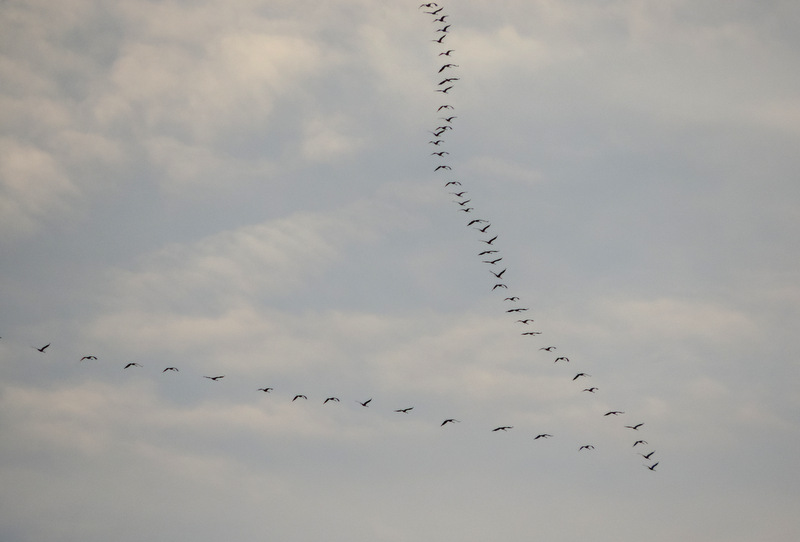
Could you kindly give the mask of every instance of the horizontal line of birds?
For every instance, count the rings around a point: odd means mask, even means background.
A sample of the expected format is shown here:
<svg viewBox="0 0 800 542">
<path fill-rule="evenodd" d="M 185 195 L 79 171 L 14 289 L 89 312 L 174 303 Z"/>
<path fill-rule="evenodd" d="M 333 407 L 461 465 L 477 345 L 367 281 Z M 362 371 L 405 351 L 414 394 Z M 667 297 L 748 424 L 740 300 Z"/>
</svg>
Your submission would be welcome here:
<svg viewBox="0 0 800 542">
<path fill-rule="evenodd" d="M 338 396 L 327 396 L 321 400 L 321 404 L 336 403 L 342 402 Z M 136 362 L 127 362 L 122 366 L 122 370 L 138 368 L 144 368 L 143 364 Z M 201 375 L 202 378 L 217 382 L 223 380 L 227 375 Z M 392 410 L 396 413 L 407 414 L 414 410 L 414 406 L 408 406 Z M 449 424 L 461 423 L 461 420 L 453 418 L 446 418 L 438 426 L 443 427 Z M 493 428 L 490 432 L 505 432 L 514 428 L 514 426 L 504 425 Z M 160 373 L 177 373 L 181 371 L 175 366 L 168 366 L 160 370 Z M 532 438 L 534 440 L 546 439 L 554 437 L 552 433 L 539 433 Z M 90 361 L 98 361 L 98 356 L 92 355 L 86 355 L 79 358 L 78 362 Z M 372 403 L 373 397 L 365 400 L 353 400 L 366 409 Z M 308 401 L 308 396 L 303 394 L 294 394 L 291 399 L 291 403 L 299 400 Z M 50 348 L 51 342 L 41 347 L 31 347 L 43 354 Z M 584 444 L 579 447 L 577 451 L 594 450 L 595 446 L 591 444 Z M 617 416 L 625 413 L 623 411 L 613 410 L 607 412 L 602 416 Z M 626 425 L 625 428 L 638 431 L 645 423 L 639 423 L 634 425 Z M 274 391 L 274 387 L 263 387 L 254 390 L 265 393 L 270 393 Z M 637 440 L 632 446 L 634 447 L 647 444 L 646 440 Z M 648 460 L 656 453 L 652 451 L 646 454 L 639 454 Z M 573 380 L 581 376 L 590 376 L 579 373 Z M 546 347 L 541 350 L 548 350 L 553 347 Z"/>
<path fill-rule="evenodd" d="M 477 240 L 484 245 L 478 256 L 482 258 L 481 263 L 490 266 L 489 272 L 495 280 L 491 290 L 508 291 L 509 287 L 505 279 L 508 268 L 496 271 L 498 265 L 504 258 L 495 244 L 500 236 L 488 233 L 492 225 L 490 221 L 482 218 L 471 218 L 476 208 L 471 205 L 473 201 L 462 187 L 461 180 L 447 180 L 444 185 L 450 195 L 455 196 L 457 200 L 452 200 L 457 206 L 457 211 L 471 215 L 466 225 L 486 236 Z M 452 69 L 461 67 L 449 61 L 457 51 L 447 48 L 438 53 L 437 58 L 443 56 L 448 58 L 438 69 L 436 73 L 443 77 L 436 85 L 435 92 L 448 95 L 456 86 L 461 79 L 452 75 Z M 427 142 L 437 149 L 429 155 L 443 159 L 451 153 L 444 149 L 446 134 L 454 129 L 453 122 L 458 116 L 448 113 L 444 116 L 439 116 L 438 120 L 445 121 L 432 130 L 428 130 L 434 137 Z M 445 25 L 435 30 L 435 37 L 431 41 L 445 47 L 444 41 L 449 34 L 452 25 L 447 21 L 449 15 L 443 13 L 444 7 L 434 2 L 420 4 L 419 9 L 425 9 L 424 13 L 432 15 L 434 23 L 440 23 Z M 434 173 L 447 173 L 453 171 L 453 167 L 445 163 L 440 163 L 434 167 Z M 510 314 L 519 314 L 530 310 L 526 307 L 520 307 L 516 305 L 504 311 Z M 436 112 L 456 110 L 452 104 L 446 103 L 438 106 Z M 505 296 L 502 301 L 516 304 L 521 300 L 518 296 Z M 533 337 L 541 335 L 542 331 L 523 331 L 520 335 Z M 583 372 L 579 372 L 571 379 L 574 381 L 592 376 Z M 567 363 L 571 360 L 565 356 L 557 356 L 553 363 Z M 535 321 L 531 318 L 522 318 L 515 321 L 527 326 Z M 582 389 L 582 392 L 595 393 L 599 388 L 593 386 Z M 615 416 L 625 413 L 621 411 L 609 411 L 603 416 Z M 549 346 L 538 349 L 548 352 L 556 351 L 556 346 Z M 639 423 L 625 428 L 637 430 L 645 424 Z M 581 446 L 580 450 L 590 450 L 595 449 L 591 444 Z M 650 461 L 655 451 L 641 455 Z M 653 471 L 658 462 L 644 466 Z M 507 430 L 511 427 L 498 427 L 495 431 Z M 639 440 L 634 443 L 633 447 L 646 442 Z M 544 438 L 548 435 L 538 435 L 537 438 Z"/>
</svg>

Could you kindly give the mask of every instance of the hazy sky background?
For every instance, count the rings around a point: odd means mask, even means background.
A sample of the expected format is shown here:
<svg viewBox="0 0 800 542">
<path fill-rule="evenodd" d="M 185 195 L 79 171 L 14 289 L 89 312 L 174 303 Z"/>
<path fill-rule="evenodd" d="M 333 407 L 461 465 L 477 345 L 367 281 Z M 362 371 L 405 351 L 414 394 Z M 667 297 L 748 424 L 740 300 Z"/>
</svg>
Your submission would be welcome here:
<svg viewBox="0 0 800 542">
<path fill-rule="evenodd" d="M 270 0 L 178 1 L 5 0 L 0 5 L 0 533 L 3 542 L 188 540 L 385 541 L 785 541 L 800 538 L 798 507 L 800 428 L 798 308 L 800 255 L 800 4 L 794 1 L 450 0 L 445 4 L 456 87 L 445 96 L 435 92 L 443 59 L 432 19 L 412 2 Z M 456 107 L 443 161 L 429 154 L 442 100 Z M 503 291 L 478 255 L 493 234 L 506 272 Z M 443 182 L 458 179 L 475 210 L 464 214 Z M 532 326 L 516 323 L 507 296 L 518 295 Z M 465 225 L 473 217 L 492 222 L 485 235 Z M 653 451 L 660 465 L 652 473 L 638 452 Z"/>
</svg>

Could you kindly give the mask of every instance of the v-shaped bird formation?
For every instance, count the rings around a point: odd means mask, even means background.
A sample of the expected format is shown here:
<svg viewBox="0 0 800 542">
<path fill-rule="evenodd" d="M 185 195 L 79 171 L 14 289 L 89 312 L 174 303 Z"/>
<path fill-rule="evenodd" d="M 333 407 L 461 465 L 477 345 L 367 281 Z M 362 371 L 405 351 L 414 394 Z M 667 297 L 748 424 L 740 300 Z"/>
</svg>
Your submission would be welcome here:
<svg viewBox="0 0 800 542">
<path fill-rule="evenodd" d="M 435 137 L 427 143 L 437 149 L 429 154 L 437 161 L 433 170 L 452 200 L 458 212 L 466 213 L 465 226 L 476 233 L 478 245 L 476 252 L 480 264 L 488 267 L 489 290 L 497 292 L 505 313 L 517 317 L 530 311 L 519 295 L 513 295 L 505 274 L 514 272 L 499 263 L 505 261 L 498 244 L 499 235 L 492 230 L 493 225 L 490 220 L 478 214 L 468 190 L 460 181 L 451 177 L 454 167 L 447 162 L 452 152 L 446 149 L 446 135 L 454 130 L 456 122 L 455 106 L 449 100 L 456 92 L 461 76 L 456 76 L 459 65 L 454 62 L 457 51 L 447 47 L 452 25 L 448 20 L 449 16 L 439 4 L 432 2 L 419 5 L 426 15 L 432 15 L 432 22 L 444 24 L 436 30 L 432 40 L 440 49 L 436 56 L 447 58 L 436 70 L 434 90 L 449 99 L 436 107 L 437 126 L 429 131 Z M 637 451 L 649 445 L 646 440 L 638 439 L 645 424 L 637 419 L 628 424 L 620 424 L 620 430 L 635 431 L 637 439 L 631 443 L 637 454 L 649 462 L 643 465 L 654 472 L 659 462 L 654 460 L 655 450 L 642 453 Z M 532 346 L 540 356 L 547 356 L 554 362 L 546 364 L 550 369 L 564 371 L 563 367 L 577 367 L 578 363 L 561 354 L 558 345 Z M 601 389 L 596 386 L 584 387 L 584 379 L 592 379 L 592 375 L 576 369 L 565 377 L 576 383 L 576 394 L 597 394 Z M 513 320 L 512 325 L 521 326 L 520 334 L 528 340 L 543 335 L 542 331 L 529 329 L 535 318 L 526 317 Z M 177 374 L 171 378 L 186 378 L 177 366 L 157 367 L 158 374 Z M 341 401 L 339 397 L 329 394 L 317 399 L 318 403 L 329 408 Z M 392 412 L 405 415 L 413 415 L 414 406 L 405 404 L 390 407 Z M 145 369 L 145 364 L 132 361 L 120 365 L 122 371 L 138 371 Z M 291 390 L 285 400 L 293 402 L 310 401 L 307 395 Z M 575 451 L 585 453 L 596 449 L 592 442 L 575 442 Z M 437 418 L 435 423 L 442 427 L 462 423 L 458 418 Z M 531 435 L 531 442 L 559 437 L 554 433 L 543 432 Z M 195 375 L 222 385 L 225 374 Z M 611 420 L 627 414 L 621 410 L 610 410 L 599 416 Z M 373 407 L 373 397 L 350 399 L 364 408 Z M 513 424 L 486 428 L 488 432 L 504 433 L 513 429 Z M 43 355 L 51 355 L 51 343 L 31 347 Z M 90 363 L 98 360 L 98 356 L 87 354 L 76 361 Z M 274 388 L 269 386 L 258 388 L 254 385 L 252 390 L 273 395 Z"/>
</svg>

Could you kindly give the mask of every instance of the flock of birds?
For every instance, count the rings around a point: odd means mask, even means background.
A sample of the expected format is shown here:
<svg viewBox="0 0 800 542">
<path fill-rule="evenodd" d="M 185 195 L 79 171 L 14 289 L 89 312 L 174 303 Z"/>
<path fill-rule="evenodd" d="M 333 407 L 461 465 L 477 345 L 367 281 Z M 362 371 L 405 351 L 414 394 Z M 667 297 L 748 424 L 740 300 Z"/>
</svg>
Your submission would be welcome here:
<svg viewBox="0 0 800 542">
<path fill-rule="evenodd" d="M 530 310 L 522 305 L 520 296 L 508 295 L 509 288 L 504 279 L 508 269 L 498 264 L 505 259 L 495 244 L 500 236 L 491 232 L 492 223 L 488 220 L 477 216 L 467 189 L 459 181 L 447 178 L 443 183 L 450 196 L 454 196 L 457 211 L 466 214 L 466 226 L 478 232 L 481 250 L 477 254 L 482 264 L 486 265 L 493 280 L 492 291 L 502 290 L 506 313 L 519 316 Z M 419 6 L 428 15 L 432 15 L 434 23 L 438 23 L 433 41 L 443 49 L 436 56 L 445 58 L 438 70 L 435 91 L 448 96 L 460 79 L 454 70 L 458 65 L 452 62 L 454 50 L 446 47 L 451 25 L 443 8 L 433 1 Z M 456 115 L 452 113 L 456 108 L 449 102 L 438 105 L 436 112 L 440 123 L 431 131 L 433 138 L 428 142 L 433 150 L 430 155 L 443 162 L 450 153 L 446 148 L 446 134 L 453 130 Z M 660 462 L 652 460 L 656 450 L 643 453 L 637 451 L 649 445 L 647 441 L 637 438 L 631 445 L 648 463 L 643 465 L 653 472 Z M 514 323 L 525 326 L 520 335 L 532 337 L 542 335 L 541 331 L 528 329 L 534 320 L 530 318 L 517 318 Z M 448 175 L 453 169 L 448 163 L 438 163 L 433 170 L 438 175 Z M 122 366 L 122 370 L 136 370 L 144 366 L 137 362 L 128 362 Z M 571 377 L 572 381 L 583 381 L 592 377 L 584 372 L 577 372 Z M 570 357 L 558 354 L 552 363 L 565 365 L 570 362 Z M 644 423 L 639 422 L 622 427 L 638 434 Z M 225 378 L 223 374 L 201 375 L 205 379 L 217 382 Z M 578 448 L 578 452 L 589 452 L 596 447 L 591 443 L 583 443 Z M 594 385 L 581 388 L 580 393 L 596 394 L 599 388 Z M 407 414 L 414 410 L 414 406 L 403 406 L 392 411 L 396 413 Z M 174 365 L 159 369 L 159 373 L 177 373 L 180 369 Z M 611 410 L 602 415 L 607 418 L 625 415 L 622 410 Z M 514 428 L 510 424 L 492 428 L 491 432 L 505 432 Z M 308 401 L 306 394 L 290 394 L 291 401 Z M 322 404 L 339 403 L 340 397 L 328 396 L 322 400 Z M 551 353 L 557 350 L 556 345 L 538 347 L 540 352 Z M 461 422 L 454 418 L 446 418 L 440 423 L 441 427 Z M 540 433 L 533 436 L 533 440 L 548 439 L 554 436 L 549 433 Z M 52 344 L 48 343 L 40 347 L 31 347 L 45 355 Z M 95 362 L 99 358 L 94 355 L 84 355 L 79 361 Z M 372 398 L 354 401 L 365 408 L 370 406 Z M 266 386 L 255 390 L 264 393 L 271 393 L 275 388 Z"/>
</svg>

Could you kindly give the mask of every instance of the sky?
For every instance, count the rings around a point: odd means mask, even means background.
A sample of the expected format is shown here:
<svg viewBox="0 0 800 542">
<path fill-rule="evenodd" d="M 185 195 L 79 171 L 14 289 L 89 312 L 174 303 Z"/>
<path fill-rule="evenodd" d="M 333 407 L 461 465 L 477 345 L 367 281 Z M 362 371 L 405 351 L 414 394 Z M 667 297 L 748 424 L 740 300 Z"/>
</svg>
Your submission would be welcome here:
<svg viewBox="0 0 800 542">
<path fill-rule="evenodd" d="M 800 447 L 800 314 L 800 181 L 800 4 L 786 0 L 497 0 L 451 0 L 429 10 L 415 2 L 239 0 L 209 1 L 4 0 L 0 5 L 0 533 L 3 542 L 143 540 L 438 541 L 787 541 L 799 537 L 796 452 Z"/>
</svg>

